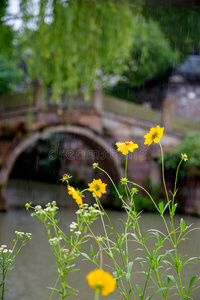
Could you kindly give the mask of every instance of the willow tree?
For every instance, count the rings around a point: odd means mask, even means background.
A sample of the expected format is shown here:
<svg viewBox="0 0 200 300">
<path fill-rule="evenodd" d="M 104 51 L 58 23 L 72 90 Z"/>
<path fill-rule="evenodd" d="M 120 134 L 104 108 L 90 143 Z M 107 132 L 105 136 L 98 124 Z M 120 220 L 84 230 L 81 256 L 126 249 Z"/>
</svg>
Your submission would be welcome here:
<svg viewBox="0 0 200 300">
<path fill-rule="evenodd" d="M 23 15 L 23 26 L 22 35 L 25 47 L 29 48 L 29 58 L 26 57 L 29 73 L 31 78 L 36 78 L 38 75 L 43 77 L 45 85 L 51 89 L 53 93 L 53 97 L 59 101 L 59 96 L 64 90 L 71 94 L 77 94 L 81 87 L 87 97 L 95 86 L 96 80 L 100 79 L 100 74 L 122 74 L 126 68 L 127 63 L 133 43 L 134 20 L 133 16 L 139 14 L 140 8 L 139 4 L 132 4 L 131 1 L 101 0 L 75 0 L 71 1 L 61 0 L 39 0 L 37 8 L 34 0 L 21 0 L 21 11 Z"/>
<path fill-rule="evenodd" d="M 20 80 L 22 80 L 22 72 L 17 66 L 16 55 L 15 57 L 16 51 L 16 46 L 14 42 L 13 44 L 14 36 L 14 32 L 12 26 L 7 24 L 5 18 L 6 12 L 8 5 L 8 0 L 1 0 L 0 3 L 0 95 L 8 93 L 12 91 L 12 85 L 19 83 Z"/>
</svg>

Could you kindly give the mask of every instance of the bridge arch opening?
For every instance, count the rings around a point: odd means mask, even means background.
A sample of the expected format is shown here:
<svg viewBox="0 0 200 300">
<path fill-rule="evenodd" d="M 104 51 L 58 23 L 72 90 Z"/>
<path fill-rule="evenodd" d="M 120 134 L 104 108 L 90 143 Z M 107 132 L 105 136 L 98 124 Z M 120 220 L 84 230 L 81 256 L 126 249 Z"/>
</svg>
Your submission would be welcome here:
<svg viewBox="0 0 200 300">
<path fill-rule="evenodd" d="M 7 201 L 3 194 L 4 190 L 14 166 L 17 160 L 22 153 L 28 148 L 40 139 L 44 140 L 49 138 L 51 134 L 60 133 L 71 135 L 75 138 L 82 140 L 91 149 L 87 153 L 87 157 L 83 156 L 81 157 L 82 154 L 80 152 L 78 159 L 90 159 L 92 156 L 106 172 L 107 171 L 114 181 L 118 182 L 123 175 L 122 170 L 119 159 L 117 153 L 104 139 L 100 137 L 91 130 L 82 127 L 74 126 L 69 126 L 60 125 L 56 126 L 53 126 L 46 128 L 42 131 L 32 133 L 31 135 L 27 136 L 17 144 L 15 148 L 11 150 L 6 159 L 0 171 L 0 185 L 1 189 L 0 202 L 0 210 L 7 210 Z M 52 160 L 55 153 L 55 149 L 50 149 L 49 153 L 52 157 Z M 70 155 L 70 152 L 66 153 L 63 151 L 62 153 L 58 153 L 55 155 Z"/>
</svg>

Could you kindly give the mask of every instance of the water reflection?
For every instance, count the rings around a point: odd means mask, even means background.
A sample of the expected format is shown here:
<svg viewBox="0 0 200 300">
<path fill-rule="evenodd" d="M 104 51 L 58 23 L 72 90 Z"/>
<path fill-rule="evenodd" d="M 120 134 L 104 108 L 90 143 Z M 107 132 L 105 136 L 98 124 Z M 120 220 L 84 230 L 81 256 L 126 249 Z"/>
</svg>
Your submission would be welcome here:
<svg viewBox="0 0 200 300">
<path fill-rule="evenodd" d="M 30 216 L 30 211 L 26 212 L 24 208 L 24 204 L 31 201 L 35 204 L 44 204 L 49 202 L 55 200 L 63 207 L 59 210 L 60 226 L 67 234 L 71 222 L 75 220 L 75 214 L 76 207 L 71 199 L 66 200 L 66 186 L 60 185 L 53 185 L 38 183 L 30 183 L 20 180 L 13 180 L 8 183 L 7 192 L 11 209 L 6 213 L 0 213 L 0 244 L 7 244 L 9 249 L 12 239 L 15 237 L 14 230 L 31 232 L 33 236 L 32 240 L 27 243 L 13 265 L 15 269 L 8 275 L 7 288 L 12 289 L 7 293 L 6 300 L 17 299 L 24 300 L 49 299 L 51 291 L 45 287 L 55 285 L 56 277 L 56 271 L 54 267 L 54 258 L 52 250 L 48 242 L 48 238 L 42 225 L 37 219 Z M 69 277 L 69 282 L 74 287 L 80 290 L 79 297 L 69 297 L 70 300 L 84 300 L 93 299 L 93 293 L 88 286 L 86 280 L 85 275 L 95 267 L 80 258 L 78 266 L 80 267 L 81 272 L 72 273 Z M 189 240 L 180 247 L 182 252 L 190 255 L 190 257 L 199 255 L 200 241 L 200 231 L 193 231 L 190 235 L 192 242 Z M 159 216 L 155 214 L 144 214 L 140 221 L 143 232 L 147 232 L 149 228 L 159 227 L 162 231 L 163 224 Z M 109 215 L 114 225 L 119 233 L 122 229 L 122 223 L 118 219 L 126 219 L 126 214 L 119 211 L 109 211 Z M 185 282 L 194 274 L 200 275 L 200 266 L 196 266 L 191 264 L 188 270 L 184 275 Z M 200 219 L 188 216 L 183 216 L 187 224 L 194 223 L 194 227 L 200 227 Z M 100 223 L 97 221 L 94 228 L 96 234 L 100 235 Z M 120 299 L 117 290 L 109 296 L 115 300 Z M 199 292 L 193 295 L 194 300 L 199 300 Z M 53 300 L 59 299 L 58 295 L 54 294 Z M 175 220 L 179 222 L 181 215 Z M 16 205 L 19 209 L 12 209 Z M 159 299 L 156 295 L 153 299 Z M 132 245 L 129 247 L 136 247 Z"/>
</svg>

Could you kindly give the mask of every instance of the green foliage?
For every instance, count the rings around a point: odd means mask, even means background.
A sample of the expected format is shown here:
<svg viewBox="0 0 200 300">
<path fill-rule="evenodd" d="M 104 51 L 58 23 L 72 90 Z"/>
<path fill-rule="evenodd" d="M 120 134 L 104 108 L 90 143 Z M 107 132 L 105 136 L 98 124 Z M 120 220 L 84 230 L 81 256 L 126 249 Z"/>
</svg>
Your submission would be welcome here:
<svg viewBox="0 0 200 300">
<path fill-rule="evenodd" d="M 117 85 L 117 89 L 110 91 L 112 95 L 116 95 L 119 97 L 129 99 L 134 99 L 134 91 L 132 88 L 140 86 L 149 80 L 160 77 L 165 75 L 169 69 L 180 63 L 187 55 L 198 51 L 199 45 L 199 33 L 200 27 L 199 18 L 200 8 L 193 5 L 183 6 L 185 5 L 169 5 L 171 4 L 162 5 L 145 3 L 143 6 L 142 14 L 134 25 L 133 36 L 134 34 L 134 39 L 131 59 L 129 60 L 128 67 L 124 75 L 127 77 L 126 86 L 124 86 L 124 81 Z M 128 88 L 128 96 L 126 94 Z"/>
<path fill-rule="evenodd" d="M 6 0 L 2 0 L 4 1 L 0 1 L 0 41 L 1 45 L 0 50 L 0 94 L 5 94 L 11 91 L 12 91 L 12 85 L 22 80 L 22 75 L 23 77 L 22 71 L 17 66 L 17 55 L 15 55 L 16 49 L 16 48 L 13 42 L 14 38 L 14 32 L 12 28 L 12 26 L 7 25 L 3 17 L 5 16 L 8 3 L 8 1 Z"/>
<path fill-rule="evenodd" d="M 48 10 L 49 1 L 45 0 L 39 0 L 40 10 L 37 23 L 37 30 L 32 32 L 28 30 L 23 33 L 23 39 L 26 49 L 28 45 L 31 50 L 31 54 L 28 63 L 29 70 L 31 77 L 35 78 L 39 75 L 43 76 L 46 86 L 51 87 L 54 99 L 58 100 L 59 94 L 63 91 L 67 91 L 72 94 L 79 92 L 80 88 L 84 89 L 86 98 L 95 86 L 95 82 L 99 77 L 97 70 L 101 69 L 105 75 L 110 72 L 117 74 L 124 72 L 125 61 L 129 55 L 133 42 L 133 10 L 135 14 L 139 10 L 127 1 L 118 1 L 108 0 L 98 1 L 94 0 L 86 1 L 79 0 L 66 3 L 56 0 L 52 1 L 52 7 Z M 32 0 L 22 0 L 22 12 L 26 22 Z M 50 17 L 47 16 L 50 10 Z"/>
<path fill-rule="evenodd" d="M 147 19 L 153 18 L 159 25 L 165 35 L 169 41 L 173 50 L 178 51 L 180 54 L 182 59 L 187 55 L 194 52 L 195 48 L 199 46 L 199 35 L 200 25 L 199 20 L 200 8 L 199 6 L 191 5 L 163 5 L 148 4 L 144 6 L 143 13 Z"/>
<path fill-rule="evenodd" d="M 3 54 L 9 55 L 12 54 L 13 47 L 13 43 L 12 43 L 14 35 L 13 32 L 12 27 L 6 24 L 3 18 L 5 16 L 8 3 L 8 1 L 7 0 L 3 0 L 1 1 L 0 2 L 0 39 L 1 45 L 0 52 L 1 56 Z"/>
<path fill-rule="evenodd" d="M 165 157 L 165 168 L 168 170 L 172 170 L 174 174 L 177 167 L 177 163 L 180 161 L 181 153 L 186 153 L 188 157 L 188 161 L 184 164 L 179 172 L 180 177 L 183 178 L 187 177 L 190 174 L 195 176 L 199 176 L 200 174 L 200 139 L 199 132 L 195 131 L 193 132 L 188 132 L 185 136 L 181 143 L 176 147 L 167 153 Z"/>
<path fill-rule="evenodd" d="M 135 25 L 134 41 L 133 43 L 132 58 L 129 62 L 129 68 L 125 75 L 128 77 L 129 82 L 130 86 L 136 87 L 153 78 L 159 77 L 164 75 L 174 64 L 178 62 L 179 58 L 179 52 L 172 49 L 168 40 L 164 35 L 159 26 L 156 22 L 151 19 L 147 21 L 142 17 Z"/>
<path fill-rule="evenodd" d="M 37 16 L 33 17 L 34 0 L 20 0 L 20 6 L 24 24 L 23 29 L 18 31 L 18 41 L 22 43 L 23 58 L 27 62 L 29 75 L 33 79 L 42 75 L 46 87 L 51 88 L 53 95 L 53 100 L 59 102 L 59 95 L 66 90 L 70 94 L 78 94 L 80 90 L 84 92 L 86 99 L 95 87 L 97 80 L 102 79 L 102 75 L 122 75 L 122 82 L 125 78 L 131 87 L 136 87 L 143 84 L 150 79 L 162 76 L 171 68 L 198 46 L 199 26 L 199 16 L 200 8 L 192 5 L 185 6 L 144 4 L 140 1 L 88 0 L 79 0 L 66 2 L 57 0 L 50 1 L 46 0 L 38 0 L 39 11 Z M 11 27 L 0 22 L 0 37 L 3 53 L 7 55 L 11 53 L 14 46 L 13 41 L 14 35 Z M 5 16 L 7 1 L 3 0 L 0 7 L 0 15 Z M 103 82 L 105 83 L 105 76 Z"/>
<path fill-rule="evenodd" d="M 7 56 L 0 55 L 0 94 L 5 94 L 12 91 L 13 89 L 13 85 L 21 81 L 23 77 L 23 72 L 17 66 L 15 61 L 11 58 Z"/>
</svg>

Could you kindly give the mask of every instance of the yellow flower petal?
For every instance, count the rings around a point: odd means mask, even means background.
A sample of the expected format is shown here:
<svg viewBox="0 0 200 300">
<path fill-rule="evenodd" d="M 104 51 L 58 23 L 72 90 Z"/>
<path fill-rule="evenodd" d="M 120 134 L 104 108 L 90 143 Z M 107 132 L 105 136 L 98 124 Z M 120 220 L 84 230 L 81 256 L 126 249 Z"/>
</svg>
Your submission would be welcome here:
<svg viewBox="0 0 200 300">
<path fill-rule="evenodd" d="M 79 191 L 77 191 L 72 187 L 68 185 L 68 191 L 69 195 L 72 195 L 73 199 L 75 199 L 77 204 L 80 205 L 81 209 L 83 206 L 83 204 L 81 194 Z"/>
<path fill-rule="evenodd" d="M 158 126 L 154 128 L 154 127 L 151 128 L 149 132 L 145 135 L 144 136 L 145 140 L 144 144 L 149 146 L 152 142 L 157 143 L 159 143 L 163 135 L 164 127 L 161 128 L 158 124 Z"/>
<path fill-rule="evenodd" d="M 96 270 L 90 272 L 86 277 L 88 281 L 88 283 L 92 288 L 94 290 L 97 292 L 101 293 L 102 295 L 106 296 L 115 290 L 116 282 L 113 276 L 108 272 L 104 272 L 104 271 L 100 269 L 96 269 Z"/>
<path fill-rule="evenodd" d="M 99 199 L 102 195 L 102 194 L 106 193 L 106 188 L 107 184 L 103 183 L 102 183 L 101 179 L 95 180 L 97 179 L 93 179 L 93 181 L 92 182 L 88 184 L 89 188 L 89 191 L 92 192 L 93 197 L 97 196 Z"/>
<path fill-rule="evenodd" d="M 130 142 L 128 141 L 123 142 L 125 143 L 117 142 L 115 145 L 119 148 L 117 149 L 120 153 L 121 151 L 123 155 L 126 155 L 130 152 L 128 151 L 132 152 L 139 147 L 138 146 L 138 145 L 133 143 L 131 140 Z"/>
</svg>

